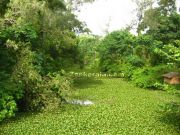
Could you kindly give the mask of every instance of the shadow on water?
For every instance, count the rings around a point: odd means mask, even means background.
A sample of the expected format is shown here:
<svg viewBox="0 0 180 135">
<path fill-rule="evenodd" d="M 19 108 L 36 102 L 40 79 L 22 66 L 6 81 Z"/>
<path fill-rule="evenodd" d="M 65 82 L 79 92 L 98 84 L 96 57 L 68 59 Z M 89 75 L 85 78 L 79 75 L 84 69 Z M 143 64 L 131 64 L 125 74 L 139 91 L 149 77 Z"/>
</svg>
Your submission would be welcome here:
<svg viewBox="0 0 180 135">
<path fill-rule="evenodd" d="M 177 103 L 174 102 L 166 104 L 162 106 L 161 105 L 161 109 L 160 113 L 162 113 L 161 117 L 158 119 L 163 123 L 167 123 L 165 124 L 173 125 L 178 131 L 176 132 L 180 132 L 180 103 Z"/>
<path fill-rule="evenodd" d="M 6 119 L 0 122 L 0 126 L 7 125 L 7 124 L 16 122 L 31 118 L 33 117 L 33 118 L 37 115 L 41 113 L 38 112 L 20 112 L 16 114 L 15 117 L 12 117 L 8 119 Z"/>
<path fill-rule="evenodd" d="M 80 110 L 84 107 L 80 105 L 67 104 L 63 103 L 60 108 L 53 109 L 53 110 L 38 112 L 20 112 L 15 115 L 15 117 L 12 117 L 8 119 L 6 119 L 0 122 L 0 127 L 2 126 L 6 126 L 11 123 L 16 123 L 30 120 L 35 119 L 37 118 L 37 120 L 40 116 L 43 117 L 41 116 L 45 117 L 49 117 L 56 116 L 60 114 L 66 113 L 68 111 L 69 113 L 72 112 Z M 0 133 L 1 135 L 1 130 Z M 33 125 L 33 122 L 32 123 Z"/>
<path fill-rule="evenodd" d="M 94 78 L 90 78 L 83 77 L 75 79 L 74 83 L 74 87 L 79 89 L 83 89 L 88 88 L 97 87 L 98 85 L 102 85 L 103 83 L 102 81 Z M 3 120 L 4 121 L 0 122 L 0 126 L 7 125 L 8 123 L 22 121 L 22 120 L 31 119 L 31 118 L 41 114 L 41 113 L 45 114 L 48 113 L 52 113 L 48 111 L 49 112 L 25 112 L 17 113 L 16 116 L 9 119 Z M 71 104 L 63 103 L 61 107 L 54 110 L 53 110 L 52 114 L 57 113 L 62 113 L 67 111 L 71 112 L 72 111 L 76 111 L 83 108 L 81 105 L 77 104 Z"/>
<path fill-rule="evenodd" d="M 0 126 L 7 125 L 8 123 L 22 121 L 22 120 L 31 119 L 31 118 L 36 116 L 38 115 L 49 113 L 55 114 L 56 113 L 61 113 L 69 111 L 69 112 L 73 111 L 77 111 L 83 108 L 83 106 L 78 104 L 71 104 L 63 103 L 61 107 L 53 110 L 51 113 L 50 111 L 44 112 L 25 112 L 17 113 L 16 116 L 9 119 L 6 119 L 1 122 L 0 121 Z M 77 78 L 74 82 L 74 87 L 79 89 L 83 89 L 87 88 L 96 87 L 99 85 L 102 85 L 103 83 L 102 81 L 94 78 L 88 78 L 82 77 L 84 78 L 80 77 L 82 78 Z"/>
<path fill-rule="evenodd" d="M 74 81 L 74 87 L 79 89 L 83 89 L 88 88 L 97 87 L 98 85 L 102 85 L 103 84 L 102 80 L 99 80 L 95 78 L 83 77 L 79 78 L 76 78 Z"/>
</svg>

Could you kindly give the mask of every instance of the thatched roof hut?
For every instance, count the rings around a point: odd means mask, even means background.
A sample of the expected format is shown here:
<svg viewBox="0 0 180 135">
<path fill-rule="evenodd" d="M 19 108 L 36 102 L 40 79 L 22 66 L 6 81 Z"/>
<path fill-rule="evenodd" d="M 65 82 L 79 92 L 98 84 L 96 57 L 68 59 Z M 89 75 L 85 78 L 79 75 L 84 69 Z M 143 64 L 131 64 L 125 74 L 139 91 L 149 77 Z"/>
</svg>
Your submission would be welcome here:
<svg viewBox="0 0 180 135">
<path fill-rule="evenodd" d="M 180 84 L 180 73 L 176 72 L 171 72 L 163 75 L 164 79 L 164 82 L 170 84 Z"/>
</svg>

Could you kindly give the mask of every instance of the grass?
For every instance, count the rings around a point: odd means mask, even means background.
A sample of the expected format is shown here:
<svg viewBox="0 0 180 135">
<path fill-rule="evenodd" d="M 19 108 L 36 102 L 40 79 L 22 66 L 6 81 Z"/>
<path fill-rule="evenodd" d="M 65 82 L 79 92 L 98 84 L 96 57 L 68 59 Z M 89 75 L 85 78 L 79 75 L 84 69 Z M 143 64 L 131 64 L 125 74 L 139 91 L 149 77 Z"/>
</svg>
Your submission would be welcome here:
<svg viewBox="0 0 180 135">
<path fill-rule="evenodd" d="M 0 125 L 0 134 L 5 135 L 72 135 L 140 135 L 178 135 L 180 132 L 180 120 L 178 116 L 176 117 L 173 115 L 162 112 L 160 106 L 172 102 L 179 102 L 180 98 L 162 91 L 153 91 L 137 88 L 131 84 L 120 79 L 111 79 L 80 79 L 75 82 L 75 86 L 77 90 L 73 92 L 71 98 L 76 99 L 87 99 L 93 101 L 95 104 L 91 106 L 67 105 L 63 105 L 63 107 L 54 111 L 36 114 L 22 114 L 18 116 L 14 119 L 8 120 L 4 122 Z"/>
</svg>

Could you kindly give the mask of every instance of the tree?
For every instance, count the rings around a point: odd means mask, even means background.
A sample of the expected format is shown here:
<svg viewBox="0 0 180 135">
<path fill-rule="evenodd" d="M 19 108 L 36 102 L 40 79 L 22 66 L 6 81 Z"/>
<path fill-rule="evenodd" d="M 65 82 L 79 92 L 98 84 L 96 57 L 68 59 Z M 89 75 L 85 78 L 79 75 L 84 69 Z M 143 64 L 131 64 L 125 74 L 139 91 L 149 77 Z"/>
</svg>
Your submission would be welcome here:
<svg viewBox="0 0 180 135">
<path fill-rule="evenodd" d="M 9 4 L 4 16 L 0 20 L 0 58 L 0 75 L 1 73 L 0 82 L 1 80 L 0 87 L 2 89 L 0 93 L 0 120 L 14 115 L 15 111 L 20 108 L 28 110 L 40 110 L 47 107 L 50 102 L 60 103 L 64 97 L 64 92 L 69 90 L 70 86 L 69 79 L 60 71 L 67 67 L 72 66 L 76 63 L 78 49 L 76 45 L 76 39 L 75 30 L 83 31 L 83 27 L 82 23 L 78 21 L 71 11 L 66 9 L 66 6 L 63 1 L 55 0 L 52 1 L 48 0 L 12 0 Z"/>
<path fill-rule="evenodd" d="M 137 20 L 135 22 L 133 19 L 133 23 L 131 24 L 136 25 L 139 27 L 139 26 L 141 23 L 144 17 L 145 11 L 150 8 L 152 8 L 154 1 L 155 0 L 132 0 L 134 3 L 135 1 L 135 3 L 137 7 L 135 10 L 135 11 L 137 15 L 135 16 L 137 16 Z M 140 31 L 138 28 L 137 32 L 140 33 Z"/>
<path fill-rule="evenodd" d="M 147 31 L 154 31 L 151 33 L 154 33 L 156 31 L 160 31 L 160 30 L 165 28 L 165 24 L 166 25 L 169 27 L 172 25 L 179 25 L 176 23 L 177 24 L 172 24 L 174 23 L 173 20 L 174 20 L 173 17 L 178 16 L 175 12 L 176 12 L 175 0 L 159 0 L 157 1 L 159 5 L 158 7 L 152 7 L 144 11 L 144 16 L 138 26 L 138 32 L 146 30 Z M 170 31 L 172 30 L 168 30 Z"/>
<path fill-rule="evenodd" d="M 134 36 L 127 31 L 126 30 L 123 30 L 119 31 L 115 31 L 107 35 L 102 41 L 102 42 L 99 47 L 100 55 L 100 66 L 102 71 L 105 71 L 114 70 L 112 69 L 116 67 L 112 67 L 114 66 L 119 66 L 124 60 L 124 58 L 125 56 L 133 54 L 133 48 Z"/>
<path fill-rule="evenodd" d="M 0 0 L 0 17 L 4 15 L 7 9 L 8 5 L 8 4 L 10 0 Z"/>
<path fill-rule="evenodd" d="M 159 7 L 162 15 L 166 16 L 172 14 L 170 13 L 176 12 L 176 0 L 158 0 Z"/>
<path fill-rule="evenodd" d="M 68 9 L 75 11 L 79 9 L 77 8 L 82 5 L 84 3 L 93 2 L 96 0 L 66 0 L 67 5 L 66 3 Z"/>
<path fill-rule="evenodd" d="M 97 68 L 98 56 L 97 48 L 100 42 L 100 39 L 98 37 L 94 36 L 89 36 L 91 35 L 85 36 L 85 35 L 83 36 L 79 36 L 78 41 L 78 46 L 80 61 L 79 61 L 81 69 L 82 68 L 95 68 L 93 69 Z"/>
<path fill-rule="evenodd" d="M 167 64 L 171 64 L 176 68 L 178 69 L 180 66 L 179 62 L 180 64 L 180 40 L 174 40 L 172 43 L 162 47 L 163 48 L 157 48 L 155 49 L 155 53 L 158 53 L 156 54 L 163 58 L 164 62 Z"/>
<path fill-rule="evenodd" d="M 66 6 L 64 1 L 62 0 L 47 0 L 47 4 L 48 2 L 48 6 L 51 10 L 55 11 L 62 10 L 66 10 Z M 46 0 L 43 0 L 45 1 L 46 1 Z"/>
</svg>

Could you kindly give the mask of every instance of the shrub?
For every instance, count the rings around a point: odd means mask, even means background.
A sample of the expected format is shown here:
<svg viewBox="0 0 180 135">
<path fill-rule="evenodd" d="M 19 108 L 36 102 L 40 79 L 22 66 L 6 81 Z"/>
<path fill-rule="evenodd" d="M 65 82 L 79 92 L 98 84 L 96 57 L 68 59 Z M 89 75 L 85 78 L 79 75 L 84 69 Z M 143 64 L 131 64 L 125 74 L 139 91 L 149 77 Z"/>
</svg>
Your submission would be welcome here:
<svg viewBox="0 0 180 135">
<path fill-rule="evenodd" d="M 72 79 L 68 76 L 66 76 L 66 74 L 64 70 L 60 71 L 62 72 L 57 72 L 51 73 L 46 76 L 46 78 L 47 78 L 49 79 L 45 79 L 44 83 L 46 83 L 46 87 L 44 87 L 55 93 L 57 98 L 61 99 L 61 101 L 65 100 L 65 98 L 69 93 L 72 88 Z"/>
<path fill-rule="evenodd" d="M 145 67 L 140 69 L 136 69 L 133 74 L 132 76 L 132 80 L 137 86 L 145 88 L 158 89 L 164 89 L 163 82 L 162 74 L 166 73 L 166 72 L 170 71 L 170 68 L 168 66 L 164 65 L 159 65 L 161 66 L 151 67 Z"/>
<path fill-rule="evenodd" d="M 21 99 L 16 103 L 18 103 L 18 107 L 22 110 L 35 111 L 40 111 L 50 107 L 50 105 L 54 104 L 54 107 L 60 104 L 63 98 L 65 92 L 67 92 L 70 88 L 70 82 L 67 77 L 63 76 L 65 74 L 62 72 L 58 73 L 60 72 L 49 73 L 48 75 L 42 76 L 37 65 L 33 65 L 36 58 L 36 52 L 34 52 L 27 48 L 25 48 L 20 50 L 17 64 L 15 65 L 14 70 L 12 76 L 13 81 L 17 84 L 17 87 L 21 88 L 22 92 L 23 90 L 23 95 Z"/>
<path fill-rule="evenodd" d="M 1 91 L 0 96 L 0 121 L 1 121 L 6 118 L 10 118 L 10 117 L 14 116 L 15 112 L 17 109 L 16 103 L 13 97 L 6 94 L 3 94 Z"/>
<path fill-rule="evenodd" d="M 176 92 L 176 94 L 180 94 L 180 84 L 172 85 L 168 84 L 164 84 L 163 86 L 163 90 L 167 91 L 167 92 L 175 94 Z"/>
<path fill-rule="evenodd" d="M 122 72 L 124 74 L 124 78 L 129 79 L 127 80 L 131 80 L 133 73 L 136 68 L 130 64 L 128 63 L 126 64 L 122 64 L 120 67 L 121 74 Z"/>
<path fill-rule="evenodd" d="M 125 62 L 130 64 L 135 67 L 143 67 L 145 64 L 143 60 L 137 56 L 135 55 L 133 55 L 125 58 Z"/>
<path fill-rule="evenodd" d="M 118 69 L 119 71 L 119 64 L 121 64 L 123 59 L 128 55 L 134 54 L 133 53 L 133 44 L 135 37 L 127 31 L 126 30 L 123 30 L 119 31 L 115 31 L 109 34 L 104 38 L 99 46 L 100 60 L 100 65 L 101 71 L 106 72 L 110 70 L 112 71 L 116 71 L 116 73 Z"/>
<path fill-rule="evenodd" d="M 17 107 L 16 100 L 22 97 L 22 92 L 21 90 L 16 88 L 16 84 L 13 83 L 9 76 L 10 75 L 4 72 L 0 72 L 0 121 L 1 121 L 6 118 L 9 118 L 15 115 L 16 110 L 17 112 Z"/>
</svg>

